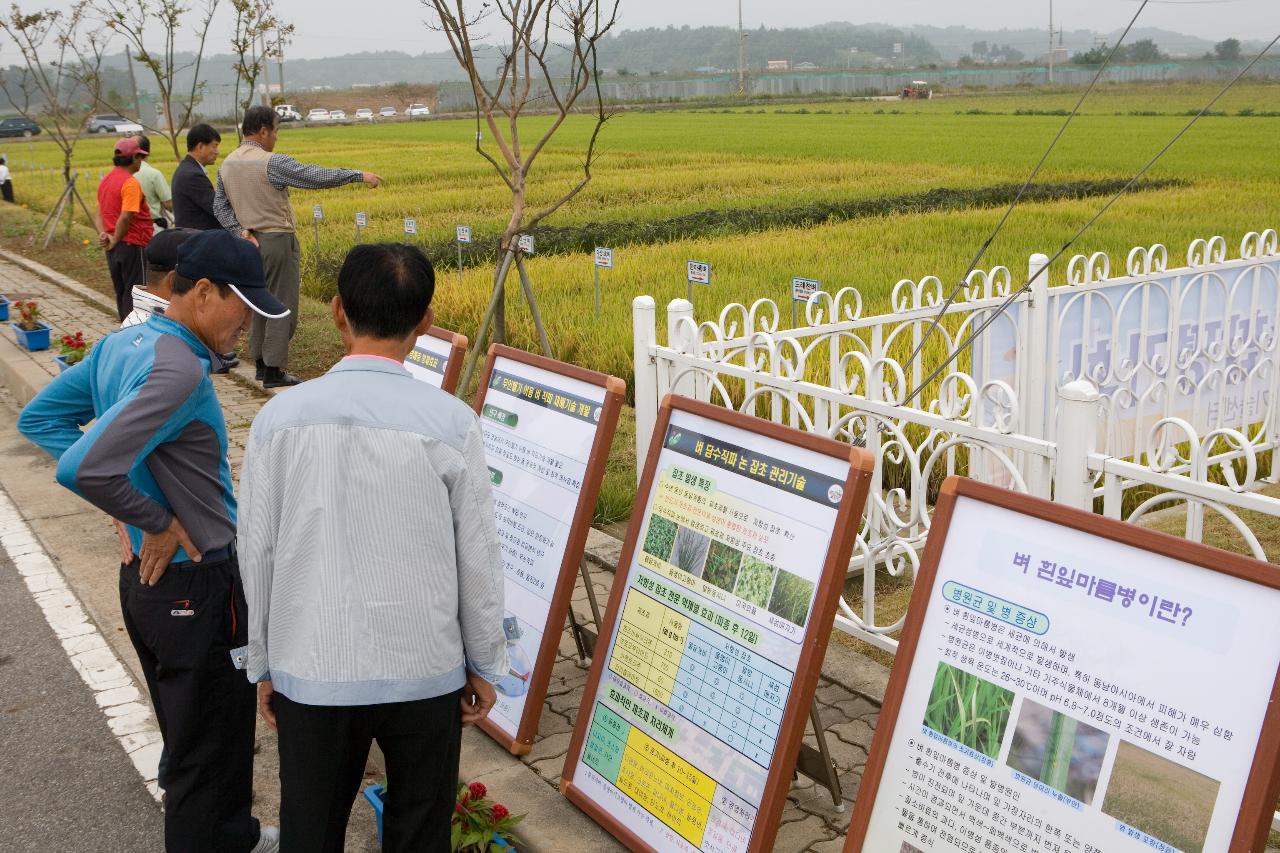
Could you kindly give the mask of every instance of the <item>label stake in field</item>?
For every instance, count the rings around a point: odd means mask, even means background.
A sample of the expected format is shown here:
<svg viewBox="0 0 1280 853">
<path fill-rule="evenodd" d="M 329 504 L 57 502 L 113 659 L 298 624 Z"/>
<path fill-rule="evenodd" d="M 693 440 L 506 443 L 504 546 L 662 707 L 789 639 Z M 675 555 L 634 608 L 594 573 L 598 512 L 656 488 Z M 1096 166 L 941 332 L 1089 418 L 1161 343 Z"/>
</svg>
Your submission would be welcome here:
<svg viewBox="0 0 1280 853">
<path fill-rule="evenodd" d="M 708 262 L 703 262 L 691 260 L 687 262 L 687 299 L 692 304 L 693 284 L 700 284 L 705 286 L 709 286 L 711 282 L 711 266 Z"/>
<path fill-rule="evenodd" d="M 323 212 L 320 203 L 313 205 L 313 232 L 315 240 L 315 251 L 318 258 L 320 249 L 319 244 L 319 224 L 323 217 Z"/>
<path fill-rule="evenodd" d="M 820 282 L 816 280 L 798 277 L 793 277 L 791 288 L 791 310 L 792 328 L 797 328 L 797 303 L 808 303 L 812 297 L 820 288 Z"/>
<path fill-rule="evenodd" d="M 614 265 L 613 249 L 604 247 L 596 247 L 594 257 L 594 281 L 595 315 L 596 319 L 600 319 L 601 313 L 600 268 L 612 269 Z"/>
<path fill-rule="evenodd" d="M 403 219 L 404 235 L 404 243 L 408 244 L 412 236 L 416 235 L 416 219 L 407 217 Z"/>
<path fill-rule="evenodd" d="M 463 282 L 463 245 L 472 243 L 472 230 L 470 226 L 466 225 L 458 225 L 456 228 L 456 239 L 458 255 L 458 271 L 459 287 Z"/>
<path fill-rule="evenodd" d="M 363 243 L 363 231 L 367 224 L 368 221 L 366 212 L 361 211 L 356 213 L 355 219 L 356 237 L 358 243 Z"/>
</svg>

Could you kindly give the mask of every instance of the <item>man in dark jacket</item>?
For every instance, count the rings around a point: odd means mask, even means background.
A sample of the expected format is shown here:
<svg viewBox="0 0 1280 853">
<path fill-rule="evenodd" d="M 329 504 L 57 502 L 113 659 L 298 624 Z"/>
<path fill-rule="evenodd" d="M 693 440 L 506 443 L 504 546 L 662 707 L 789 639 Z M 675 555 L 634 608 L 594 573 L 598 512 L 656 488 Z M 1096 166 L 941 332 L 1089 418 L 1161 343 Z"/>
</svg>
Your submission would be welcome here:
<svg viewBox="0 0 1280 853">
<path fill-rule="evenodd" d="M 213 212 L 214 188 L 206 172 L 207 168 L 215 163 L 219 155 L 220 133 L 208 124 L 197 124 L 188 132 L 186 140 L 188 154 L 177 167 L 171 181 L 172 201 L 176 227 L 200 230 L 214 230 L 222 227 Z"/>
</svg>

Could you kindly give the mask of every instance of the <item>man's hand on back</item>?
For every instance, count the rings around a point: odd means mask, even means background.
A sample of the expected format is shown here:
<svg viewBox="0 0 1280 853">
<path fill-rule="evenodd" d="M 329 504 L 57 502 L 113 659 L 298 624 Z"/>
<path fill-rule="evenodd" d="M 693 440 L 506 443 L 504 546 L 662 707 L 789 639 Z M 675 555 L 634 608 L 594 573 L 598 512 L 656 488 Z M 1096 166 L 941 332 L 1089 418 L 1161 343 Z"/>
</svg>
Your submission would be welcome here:
<svg viewBox="0 0 1280 853">
<path fill-rule="evenodd" d="M 379 186 L 382 180 L 380 176 L 374 173 L 365 171 L 367 172 L 362 172 L 362 182 L 369 185 L 371 188 L 375 188 Z"/>
<path fill-rule="evenodd" d="M 169 564 L 179 547 L 183 548 L 192 561 L 200 562 L 201 556 L 176 516 L 173 516 L 168 529 L 156 534 L 144 532 L 140 555 L 140 580 L 144 585 L 155 586 L 168 568 Z"/>
<path fill-rule="evenodd" d="M 486 718 L 490 710 L 496 702 L 496 691 L 492 684 L 478 675 L 468 672 L 466 685 L 462 688 L 462 721 L 464 725 L 476 723 Z"/>
</svg>

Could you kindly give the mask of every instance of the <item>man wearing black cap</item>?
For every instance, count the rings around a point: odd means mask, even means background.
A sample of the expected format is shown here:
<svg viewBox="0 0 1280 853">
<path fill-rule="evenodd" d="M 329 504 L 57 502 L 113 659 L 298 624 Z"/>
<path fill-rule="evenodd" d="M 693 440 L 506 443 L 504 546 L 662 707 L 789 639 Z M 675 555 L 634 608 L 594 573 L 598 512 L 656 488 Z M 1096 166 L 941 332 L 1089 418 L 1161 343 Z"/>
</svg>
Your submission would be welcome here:
<svg viewBox="0 0 1280 853">
<path fill-rule="evenodd" d="M 190 237 L 199 232 L 195 229 L 183 228 L 173 228 L 158 232 L 148 245 L 145 252 L 148 274 L 146 286 L 132 288 L 133 311 L 121 323 L 122 328 L 143 323 L 153 314 L 163 314 L 168 305 L 176 270 L 178 248 Z M 211 371 L 216 374 L 226 374 L 240 362 L 235 352 L 217 353 L 218 362 Z"/>
<path fill-rule="evenodd" d="M 170 303 L 163 314 L 105 337 L 83 361 L 54 379 L 20 414 L 19 431 L 57 459 L 57 481 L 126 525 L 134 557 L 119 572 L 124 623 L 140 660 L 168 756 L 159 781 L 166 793 L 165 843 L 168 853 L 275 853 L 279 834 L 251 816 L 255 690 L 244 677 L 247 614 L 235 551 L 236 506 L 228 460 L 225 421 L 209 375 L 217 353 L 231 350 L 254 314 L 277 319 L 288 312 L 266 289 L 259 253 L 252 245 L 224 231 L 206 231 L 190 237 L 179 247 Z"/>
</svg>

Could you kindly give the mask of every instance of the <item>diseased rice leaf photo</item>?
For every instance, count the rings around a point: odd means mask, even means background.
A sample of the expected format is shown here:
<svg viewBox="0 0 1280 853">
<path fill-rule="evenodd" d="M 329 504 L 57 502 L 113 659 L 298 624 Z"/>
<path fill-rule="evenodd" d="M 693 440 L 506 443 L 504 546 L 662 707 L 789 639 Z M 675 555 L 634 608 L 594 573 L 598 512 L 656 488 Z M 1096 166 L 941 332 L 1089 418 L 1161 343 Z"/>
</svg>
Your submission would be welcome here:
<svg viewBox="0 0 1280 853">
<path fill-rule="evenodd" d="M 749 555 L 744 555 L 738 575 L 737 585 L 733 591 L 738 597 L 759 607 L 766 607 L 773 587 L 775 577 L 777 572 L 776 568 Z"/>
<path fill-rule="evenodd" d="M 718 541 L 712 541 L 708 554 L 703 575 L 703 579 L 728 592 L 732 592 L 736 583 L 738 572 L 743 556 L 741 551 Z"/>
<path fill-rule="evenodd" d="M 675 537 L 673 550 L 669 562 L 681 570 L 697 577 L 701 578 L 711 542 L 711 538 L 680 525 Z"/>
<path fill-rule="evenodd" d="M 772 613 L 792 623 L 802 627 L 806 624 L 810 603 L 813 597 L 815 586 L 812 582 L 779 568 L 767 609 Z"/>
<path fill-rule="evenodd" d="M 1087 805 L 1093 802 L 1110 736 L 1105 732 L 1024 697 L 1019 713 L 1012 744 L 1006 763 L 1011 767 Z"/>
<path fill-rule="evenodd" d="M 945 663 L 939 663 L 923 721 L 924 725 L 936 732 L 993 759 L 998 757 L 1009 721 L 1014 698 L 1013 692 Z"/>
<path fill-rule="evenodd" d="M 661 516 L 651 514 L 648 529 L 642 548 L 643 551 L 661 560 L 666 561 L 670 558 L 679 525 Z"/>
</svg>

